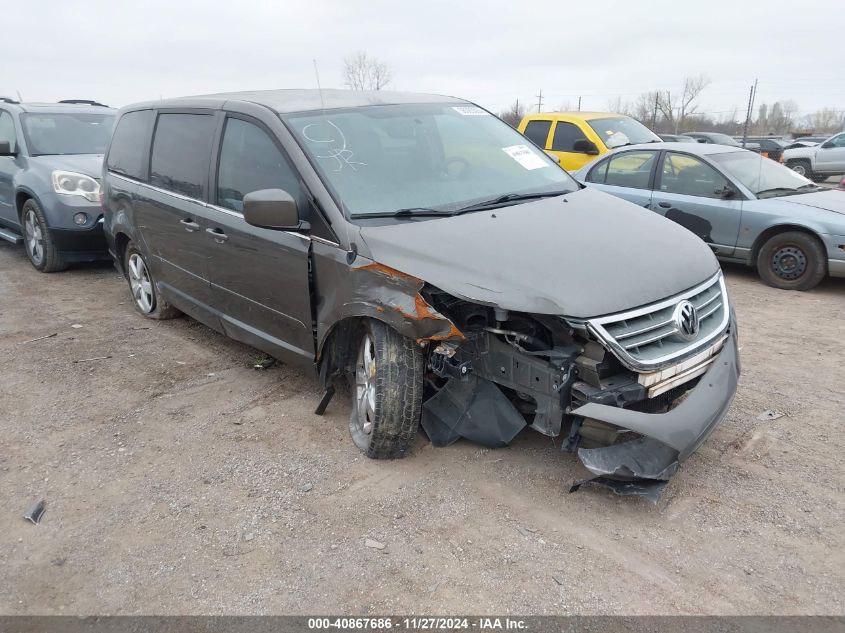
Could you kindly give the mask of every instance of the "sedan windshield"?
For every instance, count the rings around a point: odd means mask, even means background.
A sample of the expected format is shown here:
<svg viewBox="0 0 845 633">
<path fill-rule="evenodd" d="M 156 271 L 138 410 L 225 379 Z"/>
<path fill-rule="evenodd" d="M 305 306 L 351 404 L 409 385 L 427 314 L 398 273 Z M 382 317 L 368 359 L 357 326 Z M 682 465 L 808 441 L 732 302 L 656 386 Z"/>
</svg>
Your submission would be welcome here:
<svg viewBox="0 0 845 633">
<path fill-rule="evenodd" d="M 551 159 L 512 128 L 476 105 L 452 103 L 448 104 L 421 104 L 383 105 L 292 114 L 283 118 L 328 186 L 350 216 L 400 213 L 407 215 L 457 212 L 468 207 L 483 208 L 486 203 L 511 204 L 522 198 L 575 191 L 580 186 Z"/>
<path fill-rule="evenodd" d="M 658 136 L 641 123 L 629 117 L 616 117 L 589 120 L 588 124 L 609 148 L 630 144 L 648 143 L 662 140 Z M 607 142 L 614 136 L 620 142 Z"/>
<path fill-rule="evenodd" d="M 738 151 L 712 154 L 708 157 L 726 172 L 744 185 L 756 195 L 763 197 L 772 197 L 780 195 L 788 195 L 795 192 L 805 192 L 816 187 L 811 181 L 799 175 L 794 171 L 756 153 L 748 151 Z"/>
<path fill-rule="evenodd" d="M 114 120 L 114 114 L 56 113 L 27 113 L 20 116 L 29 152 L 31 156 L 69 154 L 103 154 L 107 148 Z"/>
</svg>

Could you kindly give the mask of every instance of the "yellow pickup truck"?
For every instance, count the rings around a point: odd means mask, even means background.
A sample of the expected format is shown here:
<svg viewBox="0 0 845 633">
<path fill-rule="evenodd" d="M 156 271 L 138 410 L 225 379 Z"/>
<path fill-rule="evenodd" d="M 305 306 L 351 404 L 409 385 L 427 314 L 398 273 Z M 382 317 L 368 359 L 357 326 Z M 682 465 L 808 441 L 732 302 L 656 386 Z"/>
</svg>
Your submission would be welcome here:
<svg viewBox="0 0 845 633">
<path fill-rule="evenodd" d="M 605 153 L 611 149 L 629 144 L 661 142 L 660 138 L 645 126 L 629 116 L 614 113 L 577 111 L 573 112 L 540 113 L 524 116 L 517 129 L 536 145 L 559 159 L 561 166 L 570 171 L 578 170 L 597 156 Z"/>
</svg>

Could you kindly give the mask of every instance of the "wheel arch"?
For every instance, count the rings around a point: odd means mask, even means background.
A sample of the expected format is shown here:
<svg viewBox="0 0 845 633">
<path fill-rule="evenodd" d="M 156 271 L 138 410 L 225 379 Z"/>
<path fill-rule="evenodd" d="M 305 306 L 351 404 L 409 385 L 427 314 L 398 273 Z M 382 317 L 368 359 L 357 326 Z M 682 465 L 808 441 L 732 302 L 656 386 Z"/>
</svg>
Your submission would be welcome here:
<svg viewBox="0 0 845 633">
<path fill-rule="evenodd" d="M 31 199 L 43 209 L 43 207 L 37 195 L 31 190 L 25 187 L 17 187 L 15 194 L 15 205 L 17 216 L 21 224 L 23 224 L 22 217 L 23 207 L 27 201 Z"/>
<path fill-rule="evenodd" d="M 114 240 L 115 258 L 121 272 L 126 277 L 126 272 L 124 262 L 126 249 L 132 238 L 124 230 L 118 230 L 114 236 Z"/>
<path fill-rule="evenodd" d="M 750 251 L 749 260 L 750 265 L 755 266 L 762 246 L 771 238 L 778 234 L 793 231 L 804 233 L 813 238 L 821 244 L 824 250 L 824 242 L 821 238 L 818 232 L 804 225 L 789 223 L 775 225 L 768 227 L 758 235 Z"/>
</svg>

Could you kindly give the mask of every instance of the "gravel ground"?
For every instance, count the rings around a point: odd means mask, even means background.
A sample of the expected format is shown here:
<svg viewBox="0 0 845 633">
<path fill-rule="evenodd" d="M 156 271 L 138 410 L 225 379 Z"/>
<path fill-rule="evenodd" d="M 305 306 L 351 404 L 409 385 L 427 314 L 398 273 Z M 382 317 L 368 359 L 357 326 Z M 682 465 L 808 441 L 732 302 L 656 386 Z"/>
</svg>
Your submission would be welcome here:
<svg viewBox="0 0 845 633">
<path fill-rule="evenodd" d="M 348 402 L 337 397 L 323 418 L 312 414 L 319 396 L 315 378 L 280 364 L 263 372 L 251 368 L 258 354 L 188 319 L 153 323 L 134 313 L 125 283 L 109 265 L 79 267 L 62 274 L 40 275 L 29 266 L 21 249 L 0 242 L 0 614 L 283 614 L 302 613 L 741 614 L 842 614 L 845 610 L 845 465 L 841 427 L 845 405 L 845 280 L 830 280 L 807 294 L 766 288 L 749 269 L 727 267 L 727 280 L 738 312 L 744 374 L 731 413 L 700 450 L 683 465 L 657 505 L 587 486 L 570 495 L 567 486 L 587 473 L 573 456 L 562 454 L 549 439 L 528 431 L 506 449 L 490 450 L 465 442 L 434 450 L 421 433 L 406 459 L 378 463 L 360 456 L 347 435 Z M 30 503 L 43 497 L 48 509 L 37 527 L 21 518 Z M 785 414 L 774 421 L 757 418 L 768 409 Z"/>
</svg>

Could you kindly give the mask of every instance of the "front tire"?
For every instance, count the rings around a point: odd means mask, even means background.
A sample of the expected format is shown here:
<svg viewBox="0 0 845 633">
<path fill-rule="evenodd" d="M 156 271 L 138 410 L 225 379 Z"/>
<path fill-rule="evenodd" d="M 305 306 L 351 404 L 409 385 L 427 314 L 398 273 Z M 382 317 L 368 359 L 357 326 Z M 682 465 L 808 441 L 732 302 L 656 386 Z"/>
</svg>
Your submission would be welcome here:
<svg viewBox="0 0 845 633">
<path fill-rule="evenodd" d="M 361 328 L 353 378 L 352 393 L 353 402 L 349 425 L 353 442 L 368 457 L 376 459 L 389 459 L 401 457 L 405 454 L 417 432 L 422 408 L 424 359 L 421 347 L 383 323 L 375 320 L 366 320 Z"/>
<path fill-rule="evenodd" d="M 132 241 L 126 247 L 124 258 L 124 268 L 133 298 L 133 303 L 137 311 L 147 318 L 158 320 L 163 320 L 175 318 L 181 314 L 177 309 L 170 305 L 166 301 L 157 291 L 155 282 L 144 257 Z"/>
<path fill-rule="evenodd" d="M 28 199 L 23 206 L 21 216 L 23 228 L 25 251 L 31 263 L 38 271 L 46 273 L 56 272 L 66 269 L 67 266 L 55 244 L 44 215 L 40 207 L 34 199 Z"/>
<path fill-rule="evenodd" d="M 810 161 L 806 159 L 797 159 L 788 163 L 787 166 L 798 174 L 809 179 L 815 179 Z"/>
<path fill-rule="evenodd" d="M 804 291 L 817 286 L 827 274 L 826 255 L 822 244 L 814 237 L 805 233 L 796 231 L 789 231 L 774 235 L 765 242 L 758 253 L 757 262 L 758 273 L 762 280 L 769 285 L 777 288 Z"/>
</svg>

